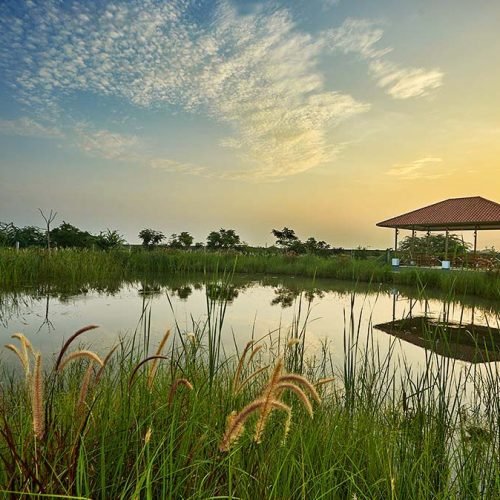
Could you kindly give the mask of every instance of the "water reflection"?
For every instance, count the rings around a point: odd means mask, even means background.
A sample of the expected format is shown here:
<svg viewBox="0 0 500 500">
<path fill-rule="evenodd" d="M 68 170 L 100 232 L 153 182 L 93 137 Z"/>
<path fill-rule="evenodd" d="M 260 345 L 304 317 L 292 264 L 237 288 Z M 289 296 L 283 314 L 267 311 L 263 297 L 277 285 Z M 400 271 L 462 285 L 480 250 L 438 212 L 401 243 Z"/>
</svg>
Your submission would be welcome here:
<svg viewBox="0 0 500 500">
<path fill-rule="evenodd" d="M 498 325 L 498 317 L 496 326 L 489 323 L 487 312 L 480 309 L 476 311 L 477 307 L 473 305 L 469 310 L 462 306 L 460 312 L 459 321 L 454 321 L 453 306 L 457 304 L 443 299 L 441 311 L 434 313 L 428 299 L 423 299 L 423 313 L 415 315 L 414 312 L 420 301 L 413 297 L 408 298 L 400 296 L 397 290 L 392 290 L 392 321 L 374 325 L 374 328 L 380 330 L 412 344 L 432 351 L 439 355 L 472 363 L 481 363 L 493 361 L 500 361 L 500 329 Z M 398 318 L 396 314 L 398 300 L 408 301 L 408 307 L 405 318 Z M 476 312 L 480 312 L 479 317 L 486 324 L 477 324 L 477 317 Z"/>
<path fill-rule="evenodd" d="M 211 280 L 204 276 L 187 279 L 154 276 L 135 283 L 90 284 L 78 287 L 64 286 L 41 286 L 0 294 L 0 341 L 5 344 L 12 333 L 21 331 L 32 337 L 33 343 L 49 353 L 55 352 L 64 338 L 85 324 L 96 323 L 102 326 L 92 339 L 97 349 L 109 347 L 115 343 L 117 335 L 127 336 L 147 332 L 147 343 L 163 335 L 165 328 L 178 324 L 181 331 L 193 331 L 193 321 L 206 321 L 208 302 L 224 302 L 228 305 L 222 336 L 226 349 L 245 343 L 253 336 L 263 336 L 275 331 L 284 337 L 295 328 L 302 307 L 307 306 L 307 325 L 300 325 L 307 332 L 305 345 L 314 353 L 328 343 L 332 350 L 332 357 L 340 364 L 343 360 L 343 341 L 346 328 L 346 318 L 354 317 L 353 322 L 367 339 L 372 330 L 376 341 L 385 344 L 395 338 L 401 341 L 401 353 L 413 360 L 422 360 L 426 349 L 464 361 L 477 363 L 486 360 L 499 360 L 498 304 L 471 297 L 454 302 L 442 294 L 426 291 L 425 297 L 410 288 L 392 289 L 386 286 L 299 278 L 234 276 L 231 281 Z M 440 331 L 440 337 L 433 342 L 421 332 Z M 476 354 L 474 346 L 481 347 Z M 140 322 L 148 319 L 147 326 Z"/>
</svg>

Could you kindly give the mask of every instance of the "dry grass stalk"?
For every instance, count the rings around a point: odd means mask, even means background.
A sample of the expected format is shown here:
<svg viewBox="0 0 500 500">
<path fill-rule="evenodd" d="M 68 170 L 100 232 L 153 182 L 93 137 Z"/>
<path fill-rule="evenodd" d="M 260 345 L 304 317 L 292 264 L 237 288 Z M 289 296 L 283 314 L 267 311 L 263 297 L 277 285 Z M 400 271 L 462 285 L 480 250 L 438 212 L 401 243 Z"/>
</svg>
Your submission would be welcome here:
<svg viewBox="0 0 500 500">
<path fill-rule="evenodd" d="M 26 361 L 27 368 L 26 375 L 28 378 L 30 374 L 30 368 L 28 351 L 35 357 L 35 352 L 30 341 L 26 337 L 26 336 L 21 333 L 16 333 L 11 336 L 11 338 L 18 339 L 21 343 L 23 351 L 23 356 Z"/>
<path fill-rule="evenodd" d="M 45 432 L 43 402 L 43 386 L 42 363 L 41 354 L 36 352 L 35 357 L 34 374 L 32 382 L 32 404 L 33 426 L 34 433 L 37 439 L 42 439 Z"/>
<path fill-rule="evenodd" d="M 149 427 L 148 428 L 145 435 L 144 440 L 145 445 L 149 444 L 152 434 L 152 429 L 153 428 Z"/>
<path fill-rule="evenodd" d="M 284 391 L 288 390 L 293 392 L 299 399 L 310 416 L 313 417 L 313 409 L 310 398 L 302 388 L 306 389 L 315 400 L 320 404 L 321 400 L 314 386 L 305 377 L 295 374 L 283 374 L 283 360 L 281 357 L 277 362 L 270 378 L 261 395 L 256 399 L 245 407 L 237 414 L 231 414 L 228 418 L 226 429 L 220 447 L 221 451 L 228 451 L 231 446 L 238 438 L 244 430 L 244 423 L 252 413 L 258 412 L 259 416 L 255 428 L 254 440 L 260 444 L 264 429 L 271 413 L 275 409 L 280 409 L 287 412 L 287 419 L 285 423 L 284 440 L 287 437 L 291 423 L 291 408 L 282 402 L 280 399 Z"/>
<path fill-rule="evenodd" d="M 325 378 L 321 379 L 316 382 L 315 382 L 314 386 L 317 387 L 321 386 L 328 383 L 332 382 L 336 379 L 333 377 L 328 377 L 330 378 Z"/>
<path fill-rule="evenodd" d="M 311 418 L 313 417 L 313 410 L 312 405 L 309 399 L 303 390 L 295 384 L 287 382 L 281 382 L 276 385 L 276 394 L 278 395 L 284 390 L 289 390 L 295 393 L 299 398 L 303 404 Z"/>
<path fill-rule="evenodd" d="M 257 399 L 246 406 L 237 414 L 232 413 L 228 419 L 228 424 L 219 448 L 221 451 L 225 452 L 229 451 L 230 447 L 235 443 L 244 431 L 244 424 L 251 414 L 257 411 L 261 411 L 266 405 L 272 408 L 282 410 L 286 412 L 290 415 L 291 411 L 290 407 L 281 402 L 276 400 L 266 401 L 262 399 Z"/>
<path fill-rule="evenodd" d="M 236 390 L 233 391 L 235 395 L 239 393 L 248 383 L 261 373 L 269 368 L 269 364 L 257 370 L 250 375 L 242 382 L 237 386 Z"/>
<path fill-rule="evenodd" d="M 166 356 L 158 355 L 154 356 L 151 356 L 146 358 L 137 364 L 131 374 L 129 380 L 129 389 L 130 389 L 133 383 L 135 377 L 137 373 L 141 366 L 142 366 L 148 362 L 152 361 L 156 359 L 168 359 Z"/>
<path fill-rule="evenodd" d="M 172 403 L 179 385 L 181 385 L 185 386 L 188 390 L 192 391 L 193 390 L 193 386 L 192 385 L 188 380 L 184 378 L 179 378 L 181 379 L 176 379 L 172 385 L 170 391 L 169 390 L 168 404 L 171 405 Z"/>
<path fill-rule="evenodd" d="M 82 380 L 82 383 L 76 407 L 76 411 L 77 415 L 81 415 L 83 410 L 88 391 L 90 384 L 91 378 L 93 374 L 93 366 L 90 362 Z"/>
<path fill-rule="evenodd" d="M 24 371 L 27 379 L 29 378 L 30 373 L 30 369 L 29 360 L 25 352 L 21 352 L 14 344 L 6 344 L 5 347 L 15 353 L 20 361 Z"/>
<path fill-rule="evenodd" d="M 248 341 L 239 359 L 236 371 L 233 380 L 233 393 L 236 393 L 238 389 L 238 385 L 241 374 L 246 356 L 248 352 L 253 345 L 255 341 Z"/>
<path fill-rule="evenodd" d="M 151 391 L 158 366 L 159 358 L 155 358 L 152 363 L 150 369 L 147 382 L 147 386 Z M 155 354 L 157 356 L 161 355 L 163 349 L 171 333 L 169 328 L 165 334 L 161 341 Z"/>
<path fill-rule="evenodd" d="M 97 383 L 99 382 L 104 372 L 105 368 L 107 364 L 118 347 L 118 345 L 115 345 L 108 353 L 104 359 L 103 361 L 103 365 L 96 374 L 95 381 Z"/>
<path fill-rule="evenodd" d="M 70 354 L 59 364 L 58 371 L 62 372 L 67 365 L 71 362 L 77 359 L 82 358 L 87 358 L 92 361 L 96 362 L 98 364 L 102 367 L 105 366 L 103 362 L 97 354 L 91 351 L 85 350 L 79 350 L 81 351 L 76 351 Z"/>
<path fill-rule="evenodd" d="M 263 345 L 258 345 L 253 349 L 251 354 L 246 365 L 249 366 L 253 360 L 255 356 L 263 347 Z"/>
<path fill-rule="evenodd" d="M 32 346 L 30 341 L 21 333 L 14 333 L 11 337 L 19 340 L 21 344 L 21 351 L 13 344 L 6 344 L 5 347 L 10 350 L 16 354 L 20 361 L 26 376 L 26 380 L 29 380 L 31 370 L 29 356 L 30 351 L 35 357 L 35 353 Z"/>
<path fill-rule="evenodd" d="M 58 371 L 60 364 L 65 353 L 73 341 L 82 334 L 88 331 L 93 329 L 98 328 L 98 325 L 89 325 L 82 328 L 77 331 L 66 341 L 58 355 L 55 366 L 55 370 Z"/>
<path fill-rule="evenodd" d="M 317 402 L 317 403 L 321 403 L 321 399 L 313 384 L 312 384 L 304 377 L 300 375 L 296 374 L 287 374 L 280 377 L 280 382 L 290 382 L 294 384 L 299 384 L 305 387 L 310 393 Z"/>
<path fill-rule="evenodd" d="M 283 360 L 281 357 L 277 362 L 270 380 L 263 393 L 263 399 L 265 403 L 260 412 L 259 420 L 257 421 L 254 439 L 257 443 L 261 443 L 262 434 L 266 423 L 272 410 L 272 406 L 271 402 L 276 400 L 275 391 L 283 369 Z"/>
</svg>

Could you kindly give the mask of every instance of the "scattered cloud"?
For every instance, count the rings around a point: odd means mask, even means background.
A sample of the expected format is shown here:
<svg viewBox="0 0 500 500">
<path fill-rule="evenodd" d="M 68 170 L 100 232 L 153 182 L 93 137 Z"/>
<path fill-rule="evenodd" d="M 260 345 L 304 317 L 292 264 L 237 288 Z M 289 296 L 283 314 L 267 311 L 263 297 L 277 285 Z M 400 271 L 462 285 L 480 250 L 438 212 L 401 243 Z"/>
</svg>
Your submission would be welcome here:
<svg viewBox="0 0 500 500">
<path fill-rule="evenodd" d="M 85 125 L 80 124 L 75 127 L 77 145 L 85 152 L 89 154 L 107 159 L 130 159 L 135 157 L 133 149 L 138 143 L 138 137 L 125 134 L 121 134 L 107 130 L 94 130 Z"/>
<path fill-rule="evenodd" d="M 36 137 L 43 138 L 58 138 L 63 137 L 63 133 L 56 127 L 44 125 L 31 118 L 26 117 L 22 117 L 15 120 L 0 120 L 0 134 L 14 136 Z"/>
<path fill-rule="evenodd" d="M 331 47 L 346 54 L 351 53 L 357 54 L 369 62 L 369 72 L 377 82 L 378 86 L 382 88 L 392 97 L 396 99 L 405 99 L 424 96 L 442 85 L 444 74 L 438 69 L 431 69 L 407 67 L 403 67 L 386 59 L 387 54 L 393 51 L 392 47 L 378 48 L 379 42 L 383 39 L 384 32 L 376 23 L 370 20 L 349 18 L 338 28 L 329 31 L 327 37 Z"/>
<path fill-rule="evenodd" d="M 328 90 L 318 66 L 324 46 L 323 40 L 298 30 L 288 10 L 272 8 L 258 10 L 251 14 L 242 15 L 227 1 L 218 2 L 213 10 L 210 23 L 197 22 L 189 14 L 187 1 L 157 2 L 153 0 L 144 0 L 127 3 L 109 2 L 99 4 L 75 3 L 65 7 L 58 1 L 27 2 L 24 18 L 8 12 L 0 19 L 0 62 L 23 103 L 59 119 L 62 115 L 64 99 L 73 93 L 80 92 L 123 98 L 139 107 L 178 110 L 204 114 L 231 128 L 231 135 L 220 144 L 238 149 L 239 162 L 243 169 L 250 169 L 265 178 L 290 175 L 309 170 L 330 159 L 335 150 L 326 140 L 327 130 L 341 121 L 369 109 L 369 104 L 359 102 L 350 95 Z M 120 151 L 121 139 L 104 132 L 100 135 L 86 135 L 81 146 L 88 151 L 111 151 L 107 157 L 114 158 L 114 142 Z"/>
<path fill-rule="evenodd" d="M 210 171 L 205 167 L 186 162 L 180 162 L 170 159 L 154 158 L 149 161 L 151 168 L 165 171 L 171 173 L 180 173 L 189 175 L 206 176 L 210 176 Z"/>
<path fill-rule="evenodd" d="M 383 37 L 384 31 L 371 20 L 347 18 L 340 27 L 334 29 L 327 32 L 327 40 L 332 47 L 346 54 L 352 53 L 356 53 L 367 59 L 379 59 L 392 51 L 392 48 L 387 47 L 383 48 L 377 48 L 376 46 Z"/>
<path fill-rule="evenodd" d="M 387 171 L 386 170 L 386 175 L 396 177 L 402 180 L 415 180 L 419 179 L 428 180 L 432 180 L 451 175 L 452 171 L 448 169 L 445 171 L 439 168 L 439 165 L 444 161 L 440 158 L 436 157 L 425 157 L 409 163 L 403 164 L 397 164 Z"/>
<path fill-rule="evenodd" d="M 252 178 L 273 179 L 308 171 L 331 160 L 339 147 L 332 143 L 329 131 L 342 121 L 369 110 L 370 104 L 358 101 L 351 95 L 328 89 L 320 66 L 320 59 L 328 48 L 358 55 L 369 62 L 369 70 L 379 86 L 394 98 L 403 99 L 425 95 L 442 84 L 442 74 L 438 69 L 403 68 L 385 59 L 393 48 L 380 46 L 384 31 L 371 20 L 348 19 L 339 27 L 313 36 L 298 29 L 289 10 L 274 6 L 264 7 L 243 15 L 227 0 L 212 3 L 201 21 L 191 12 L 197 5 L 185 0 L 159 2 L 155 0 L 62 3 L 58 0 L 26 0 L 22 9 L 12 3 L 5 6 L 0 17 L 0 67 L 15 90 L 21 103 L 58 123 L 67 116 L 68 98 L 79 93 L 120 98 L 140 108 L 197 113 L 207 116 L 231 130 L 218 146 L 233 149 L 241 175 Z M 78 143 L 85 152 L 111 159 L 122 158 L 136 144 L 137 138 L 109 131 L 77 127 Z M 56 136 L 58 129 L 39 126 L 38 132 Z M 36 132 L 36 123 L 32 120 L 17 128 Z"/>
<path fill-rule="evenodd" d="M 378 86 L 385 89 L 389 95 L 397 99 L 404 99 L 428 95 L 430 91 L 439 87 L 442 85 L 443 74 L 438 70 L 425 70 L 421 68 L 400 68 L 396 65 L 392 63 L 375 60 L 370 65 L 370 69 L 373 74 L 378 80 Z"/>
</svg>

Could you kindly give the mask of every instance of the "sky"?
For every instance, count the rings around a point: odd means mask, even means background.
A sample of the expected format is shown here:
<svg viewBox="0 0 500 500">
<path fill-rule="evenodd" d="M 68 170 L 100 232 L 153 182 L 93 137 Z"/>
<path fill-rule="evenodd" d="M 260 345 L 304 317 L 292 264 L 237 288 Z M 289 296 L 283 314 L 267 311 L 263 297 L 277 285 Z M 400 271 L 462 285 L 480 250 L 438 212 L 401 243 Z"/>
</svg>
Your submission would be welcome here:
<svg viewBox="0 0 500 500">
<path fill-rule="evenodd" d="M 290 1 L 222 0 L 62 1 L 0 0 L 0 220 L 18 225 L 44 225 L 37 208 L 58 213 L 55 224 L 65 221 L 92 232 L 116 228 L 129 242 L 138 242 L 138 231 L 150 227 L 168 235 L 188 230 L 200 242 L 213 230 L 234 228 L 244 241 L 253 245 L 273 244 L 272 229 L 288 226 L 302 239 L 313 236 L 336 247 L 388 248 L 393 244 L 393 230 L 375 227 L 379 221 L 449 198 L 478 195 L 500 203 L 500 40 L 500 2 L 489 0 L 326 0 Z M 500 246 L 500 231 L 485 231 L 479 234 L 478 247 Z"/>
</svg>

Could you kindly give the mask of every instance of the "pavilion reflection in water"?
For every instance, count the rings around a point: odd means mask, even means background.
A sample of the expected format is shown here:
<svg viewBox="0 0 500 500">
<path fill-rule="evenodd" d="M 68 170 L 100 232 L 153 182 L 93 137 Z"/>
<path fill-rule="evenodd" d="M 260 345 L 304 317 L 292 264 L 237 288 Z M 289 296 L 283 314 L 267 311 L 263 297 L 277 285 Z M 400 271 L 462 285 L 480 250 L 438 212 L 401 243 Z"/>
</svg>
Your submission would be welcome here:
<svg viewBox="0 0 500 500">
<path fill-rule="evenodd" d="M 437 319 L 430 315 L 427 300 L 425 306 L 424 315 L 413 315 L 413 309 L 418 299 L 409 299 L 409 311 L 403 319 L 396 319 L 396 309 L 397 293 L 393 293 L 393 316 L 390 322 L 374 325 L 376 329 L 383 331 L 415 345 L 432 351 L 439 355 L 473 363 L 479 363 L 500 361 L 500 330 L 498 326 L 480 325 L 474 323 L 474 307 L 471 312 L 470 321 L 463 317 L 460 322 L 450 321 L 448 312 L 449 302 L 444 301 L 442 315 Z"/>
</svg>

